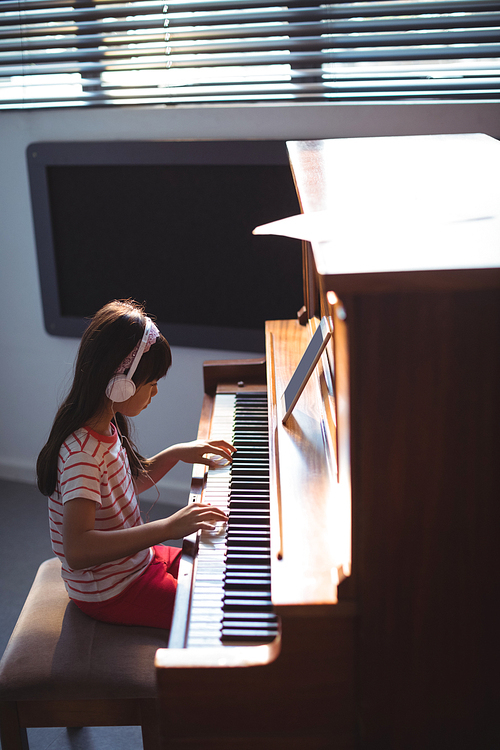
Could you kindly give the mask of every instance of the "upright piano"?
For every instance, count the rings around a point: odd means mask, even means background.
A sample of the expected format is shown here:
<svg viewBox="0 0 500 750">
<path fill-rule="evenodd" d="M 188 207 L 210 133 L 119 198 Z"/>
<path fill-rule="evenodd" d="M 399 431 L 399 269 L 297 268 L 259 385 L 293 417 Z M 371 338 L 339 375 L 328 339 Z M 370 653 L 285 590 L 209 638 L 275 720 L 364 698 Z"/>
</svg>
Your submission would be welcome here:
<svg viewBox="0 0 500 750">
<path fill-rule="evenodd" d="M 294 750 L 491 748 L 498 742 L 495 607 L 498 576 L 500 373 L 500 144 L 484 135 L 469 135 L 294 141 L 287 146 L 303 215 L 269 226 L 268 230 L 303 238 L 304 306 L 295 320 L 267 322 L 265 360 L 208 361 L 204 368 L 205 393 L 198 437 L 234 441 L 238 449 L 232 465 L 193 471 L 190 502 L 201 498 L 229 509 L 229 526 L 185 538 L 169 648 L 157 651 L 156 664 L 165 748 Z M 322 320 L 332 334 L 289 418 L 283 424 L 282 394 Z"/>
</svg>

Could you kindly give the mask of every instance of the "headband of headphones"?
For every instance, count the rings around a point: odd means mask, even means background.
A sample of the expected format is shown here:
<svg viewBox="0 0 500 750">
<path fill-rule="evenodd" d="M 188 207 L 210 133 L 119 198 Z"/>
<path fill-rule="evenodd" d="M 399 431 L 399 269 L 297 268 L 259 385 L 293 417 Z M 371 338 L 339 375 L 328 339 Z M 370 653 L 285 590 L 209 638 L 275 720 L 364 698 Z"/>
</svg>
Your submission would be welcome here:
<svg viewBox="0 0 500 750">
<path fill-rule="evenodd" d="M 118 369 L 106 388 L 106 395 L 111 401 L 119 403 L 126 401 L 134 395 L 136 391 L 136 386 L 132 379 L 142 356 L 151 346 L 155 342 L 159 335 L 159 331 L 148 316 L 146 322 L 144 332 L 142 338 L 135 347 L 131 354 L 127 356 Z M 126 376 L 123 372 L 128 369 Z"/>
</svg>

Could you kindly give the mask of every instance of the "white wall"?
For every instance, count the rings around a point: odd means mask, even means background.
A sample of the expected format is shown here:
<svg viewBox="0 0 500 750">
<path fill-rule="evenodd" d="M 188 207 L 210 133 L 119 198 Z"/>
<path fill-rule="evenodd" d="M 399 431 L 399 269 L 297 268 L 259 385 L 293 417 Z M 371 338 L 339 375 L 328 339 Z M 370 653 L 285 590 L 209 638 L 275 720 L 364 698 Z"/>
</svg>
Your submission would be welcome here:
<svg viewBox="0 0 500 750">
<path fill-rule="evenodd" d="M 28 144 L 35 141 L 203 138 L 245 139 L 252 138 L 314 139 L 318 138 L 480 132 L 500 138 L 500 103 L 462 104 L 449 103 L 441 105 L 297 105 L 185 107 L 141 109 L 78 109 L 43 111 L 8 111 L 0 113 L 0 286 L 2 310 L 0 328 L 0 477 L 34 482 L 34 463 L 47 435 L 58 403 L 65 394 L 78 344 L 76 340 L 49 336 L 44 330 L 32 224 L 25 151 Z M 136 420 L 138 445 L 145 454 L 151 454 L 170 444 L 195 438 L 202 399 L 202 364 L 203 360 L 239 356 L 233 352 L 209 351 L 181 348 L 173 348 L 173 366 L 152 406 Z M 162 500 L 182 504 L 188 494 L 190 467 L 180 466 L 175 468 L 161 484 Z"/>
</svg>

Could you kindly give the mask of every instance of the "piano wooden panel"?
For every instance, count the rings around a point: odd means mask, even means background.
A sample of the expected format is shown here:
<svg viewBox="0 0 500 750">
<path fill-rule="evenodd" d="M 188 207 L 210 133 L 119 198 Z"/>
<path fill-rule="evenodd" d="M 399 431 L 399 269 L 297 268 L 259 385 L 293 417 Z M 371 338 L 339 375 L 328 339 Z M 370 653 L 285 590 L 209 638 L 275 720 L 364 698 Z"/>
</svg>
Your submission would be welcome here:
<svg viewBox="0 0 500 750">
<path fill-rule="evenodd" d="M 500 471 L 499 467 L 500 381 L 500 295 L 498 291 L 466 292 L 355 297 L 348 303 L 351 333 L 354 530 L 353 567 L 356 573 L 359 612 L 358 681 L 362 712 L 361 737 L 365 748 L 490 748 L 496 745 L 498 692 L 494 654 L 497 650 L 496 592 L 499 584 L 498 534 Z"/>
<path fill-rule="evenodd" d="M 283 411 L 280 399 L 316 327 L 317 321 L 312 320 L 310 326 L 304 327 L 296 321 L 275 321 L 265 324 L 268 356 L 268 382 L 271 395 L 270 420 L 270 434 L 272 510 L 272 596 L 276 612 L 281 613 L 289 607 L 297 607 L 304 613 L 306 607 L 311 606 L 311 615 L 318 615 L 320 605 L 328 605 L 332 616 L 339 615 L 343 607 L 330 608 L 338 601 L 337 586 L 350 572 L 351 506 L 349 465 L 339 476 L 336 402 L 333 384 L 327 386 L 322 360 L 311 376 L 286 425 L 282 424 Z M 333 356 L 334 341 L 341 348 L 342 339 L 337 330 L 344 322 L 336 319 L 330 352 Z M 348 437 L 348 424 L 344 424 L 343 438 Z"/>
<path fill-rule="evenodd" d="M 313 243 L 308 273 L 317 277 L 318 297 L 312 307 L 321 312 L 328 289 L 340 296 L 347 312 L 351 377 L 351 430 L 353 509 L 353 570 L 357 602 L 356 673 L 359 748 L 371 750 L 398 750 L 491 748 L 499 742 L 497 710 L 498 694 L 493 656 L 497 649 L 496 593 L 499 582 L 498 538 L 500 467 L 499 457 L 500 391 L 500 225 L 499 142 L 480 136 L 363 139 L 289 143 L 291 160 L 303 210 L 332 212 L 332 237 Z M 403 226 L 394 209 L 417 217 Z"/>
</svg>

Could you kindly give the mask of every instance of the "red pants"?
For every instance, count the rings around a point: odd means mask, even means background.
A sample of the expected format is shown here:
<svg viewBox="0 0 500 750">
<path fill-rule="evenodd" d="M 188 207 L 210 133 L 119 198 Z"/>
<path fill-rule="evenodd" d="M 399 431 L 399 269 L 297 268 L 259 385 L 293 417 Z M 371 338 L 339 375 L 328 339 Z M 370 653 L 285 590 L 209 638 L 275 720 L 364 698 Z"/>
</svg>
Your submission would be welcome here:
<svg viewBox="0 0 500 750">
<path fill-rule="evenodd" d="M 73 600 L 75 604 L 85 613 L 95 619 L 113 624 L 134 625 L 146 626 L 169 629 L 172 619 L 181 549 L 161 545 L 153 546 L 154 556 L 148 568 L 123 591 L 111 599 L 101 602 L 86 602 Z"/>
</svg>

